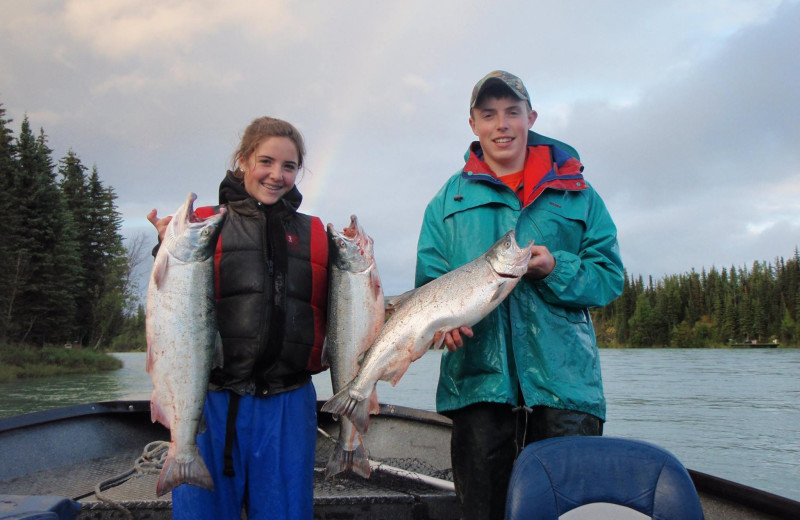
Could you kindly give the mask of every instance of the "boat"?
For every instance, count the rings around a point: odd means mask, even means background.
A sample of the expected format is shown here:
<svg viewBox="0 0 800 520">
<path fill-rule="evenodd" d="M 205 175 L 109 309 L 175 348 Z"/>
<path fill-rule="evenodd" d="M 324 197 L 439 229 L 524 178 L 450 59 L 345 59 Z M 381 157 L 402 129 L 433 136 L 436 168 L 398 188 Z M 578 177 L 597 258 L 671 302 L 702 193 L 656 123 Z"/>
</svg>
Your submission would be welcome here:
<svg viewBox="0 0 800 520">
<path fill-rule="evenodd" d="M 742 342 L 735 342 L 731 340 L 728 344 L 731 348 L 778 348 L 780 344 L 776 339 L 770 342 L 760 342 L 756 340 L 746 340 Z"/>
<path fill-rule="evenodd" d="M 3 496 L 66 497 L 80 503 L 77 520 L 126 518 L 171 519 L 170 493 L 157 499 L 155 491 L 158 470 L 151 466 L 154 459 L 149 453 L 169 440 L 169 431 L 159 424 L 150 422 L 150 401 L 122 400 L 84 404 L 0 419 L 0 504 Z M 433 412 L 382 403 L 379 414 L 371 417 L 370 428 L 364 439 L 370 453 L 372 476 L 366 479 L 347 473 L 325 480 L 324 468 L 338 434 L 338 424 L 330 414 L 319 411 L 323 401 L 318 401 L 319 428 L 315 477 L 315 519 L 457 519 L 461 512 L 453 487 L 450 463 L 450 419 Z M 800 518 L 800 502 L 696 471 L 688 470 L 700 498 L 705 518 L 709 520 Z"/>
</svg>

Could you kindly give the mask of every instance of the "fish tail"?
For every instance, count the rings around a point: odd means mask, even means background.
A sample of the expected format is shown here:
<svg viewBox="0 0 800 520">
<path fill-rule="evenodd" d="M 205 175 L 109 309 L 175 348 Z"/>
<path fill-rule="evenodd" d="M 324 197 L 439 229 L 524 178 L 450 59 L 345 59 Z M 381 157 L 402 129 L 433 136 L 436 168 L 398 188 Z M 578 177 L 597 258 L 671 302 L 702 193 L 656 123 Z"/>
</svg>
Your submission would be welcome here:
<svg viewBox="0 0 800 520">
<path fill-rule="evenodd" d="M 203 488 L 210 491 L 214 489 L 213 480 L 208 469 L 199 452 L 196 446 L 193 447 L 193 457 L 188 462 L 179 462 L 175 456 L 174 451 L 174 445 L 171 445 L 167 458 L 160 473 L 156 488 L 156 493 L 159 498 L 179 485 L 184 484 L 189 484 Z"/>
<path fill-rule="evenodd" d="M 352 396 L 350 392 L 350 385 L 348 385 L 332 397 L 321 407 L 321 411 L 347 417 L 353 424 L 360 434 L 365 434 L 367 430 L 369 422 L 370 400 L 364 398 L 358 399 Z"/>
<path fill-rule="evenodd" d="M 326 466 L 325 475 L 326 479 L 344 471 L 350 470 L 366 479 L 370 478 L 370 472 L 369 453 L 359 438 L 357 447 L 351 451 L 347 451 L 338 443 Z"/>
</svg>

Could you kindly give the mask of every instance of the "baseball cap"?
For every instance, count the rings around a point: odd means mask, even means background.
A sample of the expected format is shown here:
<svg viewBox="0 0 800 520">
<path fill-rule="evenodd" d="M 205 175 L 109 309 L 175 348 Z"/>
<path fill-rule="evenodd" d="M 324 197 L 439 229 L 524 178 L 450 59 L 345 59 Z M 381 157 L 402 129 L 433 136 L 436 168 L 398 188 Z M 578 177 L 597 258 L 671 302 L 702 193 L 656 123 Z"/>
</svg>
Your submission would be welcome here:
<svg viewBox="0 0 800 520">
<path fill-rule="evenodd" d="M 470 103 L 470 109 L 474 108 L 477 101 L 482 92 L 487 86 L 498 82 L 503 84 L 509 88 L 515 96 L 522 100 L 525 100 L 532 109 L 530 97 L 521 79 L 514 75 L 502 70 L 496 70 L 483 77 L 473 88 Z"/>
</svg>

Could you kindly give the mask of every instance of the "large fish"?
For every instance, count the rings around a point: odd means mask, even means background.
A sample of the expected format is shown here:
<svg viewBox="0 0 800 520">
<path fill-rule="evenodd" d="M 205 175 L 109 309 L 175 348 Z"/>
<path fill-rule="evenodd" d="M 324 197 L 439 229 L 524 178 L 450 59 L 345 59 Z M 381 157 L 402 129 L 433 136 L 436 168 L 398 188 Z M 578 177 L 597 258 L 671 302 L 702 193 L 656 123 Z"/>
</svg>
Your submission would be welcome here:
<svg viewBox="0 0 800 520">
<path fill-rule="evenodd" d="M 152 269 L 147 296 L 146 319 L 147 356 L 146 369 L 151 375 L 154 388 L 151 400 L 151 420 L 159 422 L 171 430 L 171 440 L 167 457 L 157 483 L 156 494 L 161 496 L 180 484 L 187 483 L 213 490 L 212 478 L 198 450 L 196 439 L 208 385 L 217 332 L 215 320 L 213 255 L 220 226 L 224 218 L 224 211 L 202 220 L 193 214 L 193 204 L 197 195 L 189 193 L 185 202 L 177 211 L 168 225 Z"/>
<path fill-rule="evenodd" d="M 431 347 L 440 348 L 444 340 L 444 333 L 434 346 L 434 335 L 438 332 L 446 332 L 465 325 L 472 326 L 486 316 L 504 300 L 526 271 L 531 254 L 531 244 L 523 248 L 518 247 L 512 229 L 480 257 L 420 287 L 399 300 L 394 311 L 370 347 L 356 377 L 345 387 L 328 400 L 320 409 L 324 411 L 348 417 L 361 433 L 366 433 L 369 421 L 369 399 L 374 392 L 377 381 L 383 380 L 395 385 L 405 373 L 410 363 L 421 357 Z"/>
<path fill-rule="evenodd" d="M 357 217 L 352 215 L 349 226 L 338 233 L 332 224 L 328 224 L 327 229 L 330 245 L 328 324 L 325 348 L 325 354 L 330 365 L 333 393 L 337 392 L 356 376 L 359 366 L 359 360 L 372 343 L 384 323 L 384 296 L 373 254 L 373 241 L 358 223 Z M 349 469 L 365 478 L 370 476 L 369 454 L 364 445 L 360 434 L 349 419 L 341 417 L 337 445 L 326 466 L 326 478 Z M 373 393 L 370 407 L 376 414 L 379 409 L 377 395 Z"/>
</svg>

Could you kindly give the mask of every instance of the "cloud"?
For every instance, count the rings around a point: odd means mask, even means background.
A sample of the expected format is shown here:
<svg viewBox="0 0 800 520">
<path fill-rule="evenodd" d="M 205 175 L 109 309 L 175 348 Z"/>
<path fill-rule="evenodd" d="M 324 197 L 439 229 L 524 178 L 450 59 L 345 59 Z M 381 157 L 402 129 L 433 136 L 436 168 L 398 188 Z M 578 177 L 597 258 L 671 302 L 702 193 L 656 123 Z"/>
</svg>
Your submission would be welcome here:
<svg viewBox="0 0 800 520">
<path fill-rule="evenodd" d="M 425 204 L 457 168 L 471 139 L 467 107 L 471 86 L 488 71 L 502 67 L 524 78 L 539 116 L 534 129 L 575 145 L 581 153 L 587 177 L 604 198 L 618 226 L 624 259 L 631 272 L 656 275 L 790 254 L 797 242 L 798 126 L 800 103 L 797 96 L 800 10 L 797 0 L 618 1 L 613 10 L 601 3 L 580 1 L 555 4 L 513 3 L 513 9 L 490 9 L 479 0 L 393 3 L 294 1 L 179 1 L 33 0 L 9 3 L 0 22 L 6 38 L 0 41 L 0 101 L 17 122 L 28 112 L 34 127 L 44 126 L 57 158 L 71 148 L 88 164 L 96 164 L 104 181 L 115 188 L 127 229 L 149 229 L 142 215 L 155 205 L 163 214 L 174 210 L 189 189 L 198 193 L 201 204 L 216 203 L 217 187 L 242 129 L 255 117 L 266 114 L 292 121 L 306 137 L 308 171 L 299 186 L 305 198 L 302 209 L 340 226 L 355 212 L 374 239 L 380 270 L 391 291 L 406 290 L 412 282 L 416 240 Z"/>
</svg>

